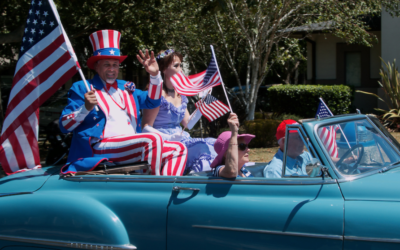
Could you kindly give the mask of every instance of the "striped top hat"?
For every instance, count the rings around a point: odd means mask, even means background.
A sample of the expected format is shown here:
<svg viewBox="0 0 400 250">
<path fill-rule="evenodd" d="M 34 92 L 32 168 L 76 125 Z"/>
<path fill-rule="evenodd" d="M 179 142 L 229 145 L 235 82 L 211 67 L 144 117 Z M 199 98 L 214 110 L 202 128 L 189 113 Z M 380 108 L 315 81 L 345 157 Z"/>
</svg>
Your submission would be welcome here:
<svg viewBox="0 0 400 250">
<path fill-rule="evenodd" d="M 87 65 L 90 69 L 94 69 L 94 66 L 97 61 L 104 59 L 114 59 L 119 60 L 119 64 L 120 63 L 125 60 L 126 56 L 122 56 L 120 52 L 120 48 L 119 44 L 120 44 L 121 33 L 117 31 L 113 30 L 101 30 L 93 33 L 89 36 L 93 49 L 93 55 L 87 61 Z"/>
</svg>

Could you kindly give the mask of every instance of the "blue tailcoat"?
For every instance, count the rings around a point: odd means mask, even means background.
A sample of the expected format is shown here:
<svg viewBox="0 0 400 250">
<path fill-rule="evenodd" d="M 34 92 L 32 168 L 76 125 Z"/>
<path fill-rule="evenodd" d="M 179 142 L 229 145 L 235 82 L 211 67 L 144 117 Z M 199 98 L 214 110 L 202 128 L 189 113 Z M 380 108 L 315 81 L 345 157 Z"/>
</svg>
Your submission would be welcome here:
<svg viewBox="0 0 400 250">
<path fill-rule="evenodd" d="M 97 112 L 94 108 L 85 118 L 83 122 L 79 126 L 74 129 L 73 134 L 72 142 L 68 158 L 68 164 L 62 170 L 63 173 L 69 172 L 83 171 L 87 171 L 93 168 L 104 159 L 100 157 L 93 157 L 93 153 L 90 141 L 91 137 L 100 138 L 105 127 L 106 119 L 104 112 L 100 109 Z M 63 133 L 69 133 L 62 125 L 62 117 L 75 111 L 84 105 L 84 94 L 88 92 L 83 81 L 79 81 L 74 83 L 68 93 L 68 103 L 62 112 L 59 122 L 60 128 Z M 140 109 L 152 109 L 158 107 L 162 99 L 154 100 L 148 97 L 148 92 L 136 89 L 132 94 L 136 105 L 137 125 L 136 129 L 137 133 L 141 133 L 141 121 L 139 113 Z M 87 81 L 88 84 L 93 86 L 96 89 L 100 90 L 105 87 L 99 76 L 96 74 L 93 79 Z M 124 90 L 125 81 L 121 80 L 117 80 L 119 89 Z"/>
</svg>

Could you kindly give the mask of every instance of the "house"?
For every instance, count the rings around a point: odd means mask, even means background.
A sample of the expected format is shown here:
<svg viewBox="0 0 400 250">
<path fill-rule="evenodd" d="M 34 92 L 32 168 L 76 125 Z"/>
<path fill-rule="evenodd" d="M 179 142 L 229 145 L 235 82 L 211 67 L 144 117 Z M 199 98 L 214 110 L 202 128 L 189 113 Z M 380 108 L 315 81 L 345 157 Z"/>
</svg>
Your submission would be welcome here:
<svg viewBox="0 0 400 250">
<path fill-rule="evenodd" d="M 303 38 L 307 41 L 307 84 L 313 84 L 330 85 L 345 84 L 353 87 L 357 90 L 375 93 L 384 98 L 384 91 L 379 85 L 380 77 L 379 73 L 382 63 L 380 57 L 386 62 L 392 63 L 395 58 L 400 64 L 400 18 L 390 16 L 387 12 L 383 11 L 380 17 L 369 18 L 367 22 L 370 28 L 369 32 L 376 35 L 378 41 L 372 47 L 368 47 L 356 44 L 347 44 L 344 40 L 329 33 L 329 29 L 332 23 L 328 22 L 292 28 L 290 37 Z M 371 112 L 376 108 L 388 109 L 385 103 L 381 102 L 375 97 L 359 93 L 356 93 L 352 105 L 365 113 Z"/>
</svg>

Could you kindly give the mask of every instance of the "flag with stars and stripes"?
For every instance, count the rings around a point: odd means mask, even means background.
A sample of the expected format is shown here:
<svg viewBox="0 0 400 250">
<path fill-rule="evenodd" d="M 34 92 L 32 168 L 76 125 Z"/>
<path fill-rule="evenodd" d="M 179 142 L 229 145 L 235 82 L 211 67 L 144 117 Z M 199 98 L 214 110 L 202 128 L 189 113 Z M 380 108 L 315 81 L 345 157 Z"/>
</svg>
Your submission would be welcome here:
<svg viewBox="0 0 400 250">
<path fill-rule="evenodd" d="M 323 128 L 319 130 L 318 134 L 326 149 L 332 158 L 333 157 L 338 158 L 338 148 L 336 140 L 337 129 L 341 128 L 337 125 L 334 126 L 330 126 L 324 127 Z M 317 110 L 316 117 L 317 118 L 324 118 L 328 117 L 333 116 L 332 112 L 330 110 L 321 98 L 320 97 L 320 102 Z"/>
<path fill-rule="evenodd" d="M 228 112 L 230 111 L 229 107 L 211 95 L 209 94 L 204 98 L 204 102 L 203 100 L 199 100 L 195 105 L 199 110 L 202 114 L 205 118 L 206 117 L 209 122 L 211 122 L 222 116 Z"/>
<path fill-rule="evenodd" d="M 172 76 L 170 79 L 176 91 L 180 94 L 187 96 L 193 96 L 203 91 L 221 84 L 221 79 L 214 54 L 213 54 L 210 62 L 206 71 L 187 77 L 181 72 L 178 73 Z"/>
<path fill-rule="evenodd" d="M 0 140 L 0 158 L 1 164 L 6 174 L 11 174 L 19 171 L 23 171 L 40 167 L 40 161 L 38 143 L 38 125 L 39 107 L 63 85 L 68 80 L 76 73 L 79 66 L 77 62 L 75 54 L 62 26 L 58 13 L 52 0 L 32 0 L 19 53 L 19 58 L 16 67 Z"/>
</svg>

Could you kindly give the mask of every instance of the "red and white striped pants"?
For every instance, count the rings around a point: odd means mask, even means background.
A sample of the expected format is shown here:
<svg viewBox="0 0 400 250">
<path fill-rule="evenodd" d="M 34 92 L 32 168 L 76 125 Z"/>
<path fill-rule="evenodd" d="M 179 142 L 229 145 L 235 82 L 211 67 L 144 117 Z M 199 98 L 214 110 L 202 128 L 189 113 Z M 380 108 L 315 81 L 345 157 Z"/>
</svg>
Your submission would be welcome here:
<svg viewBox="0 0 400 250">
<path fill-rule="evenodd" d="M 128 136 L 117 136 L 104 139 L 93 145 L 94 156 L 100 156 L 108 158 L 111 161 L 120 164 L 147 161 L 151 166 L 153 175 L 172 175 L 181 176 L 184 171 L 187 159 L 187 149 L 181 142 L 174 142 L 164 141 L 160 135 L 155 133 L 142 133 Z"/>
</svg>

